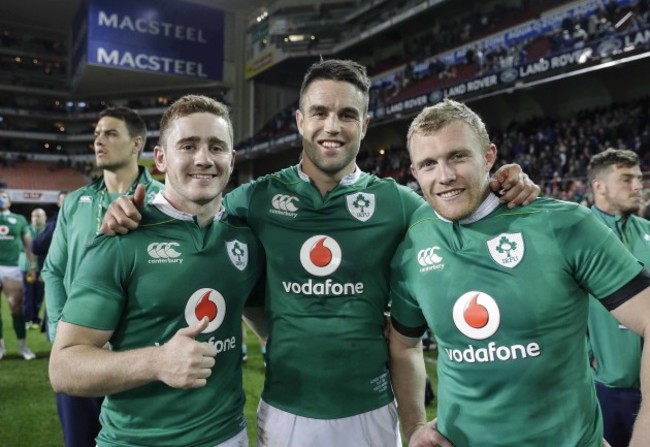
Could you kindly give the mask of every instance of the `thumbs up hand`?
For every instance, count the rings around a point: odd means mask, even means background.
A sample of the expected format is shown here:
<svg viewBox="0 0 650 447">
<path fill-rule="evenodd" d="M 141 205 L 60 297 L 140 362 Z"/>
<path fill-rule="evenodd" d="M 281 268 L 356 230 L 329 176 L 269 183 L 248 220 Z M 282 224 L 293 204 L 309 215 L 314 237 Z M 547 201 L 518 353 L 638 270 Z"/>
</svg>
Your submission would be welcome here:
<svg viewBox="0 0 650 447">
<path fill-rule="evenodd" d="M 208 318 L 204 317 L 194 325 L 181 329 L 165 344 L 159 348 L 159 360 L 157 365 L 158 379 L 174 388 L 197 388 L 205 386 L 215 364 L 216 348 L 210 344 L 198 342 L 194 339 L 210 324 Z"/>
</svg>

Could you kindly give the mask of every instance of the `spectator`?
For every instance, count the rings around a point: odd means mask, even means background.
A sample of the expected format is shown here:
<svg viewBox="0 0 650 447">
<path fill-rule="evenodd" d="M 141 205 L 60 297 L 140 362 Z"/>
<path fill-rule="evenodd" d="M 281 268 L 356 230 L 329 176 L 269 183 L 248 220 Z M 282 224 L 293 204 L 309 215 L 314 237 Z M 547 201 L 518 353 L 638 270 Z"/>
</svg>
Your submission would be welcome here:
<svg viewBox="0 0 650 447">
<path fill-rule="evenodd" d="M 53 234 L 56 226 L 58 215 L 58 209 L 56 213 L 48 218 L 42 231 L 34 237 L 30 246 L 33 253 L 37 256 L 38 268 L 39 272 L 42 272 L 44 264 L 52 239 Z M 60 191 L 57 200 L 57 208 L 59 209 L 63 206 L 63 202 L 67 194 L 67 191 Z M 49 339 L 47 325 L 47 312 L 45 312 L 41 329 L 46 335 L 49 341 L 53 341 Z M 39 274 L 39 280 L 43 282 L 42 274 Z"/>
<path fill-rule="evenodd" d="M 641 404 L 640 376 L 643 339 L 615 319 L 592 296 L 589 307 L 588 335 L 597 394 L 603 414 L 604 436 L 612 447 L 627 447 L 630 443 L 633 426 Z M 609 149 L 592 157 L 589 167 L 589 176 L 594 194 L 594 204 L 591 209 L 595 216 L 612 231 L 635 257 L 645 265 L 650 265 L 650 254 L 646 238 L 650 231 L 650 222 L 635 215 L 641 207 L 643 180 L 638 157 L 633 151 Z"/>
<path fill-rule="evenodd" d="M 138 114 L 131 109 L 120 107 L 106 109 L 100 113 L 95 132 L 94 148 L 97 167 L 102 170 L 103 176 L 92 184 L 79 189 L 68 195 L 59 214 L 56 227 L 42 273 L 45 284 L 49 339 L 55 342 L 56 327 L 87 245 L 96 236 L 103 216 L 109 204 L 121 195 L 133 192 L 139 183 L 147 185 L 149 199 L 163 186 L 153 179 L 145 168 L 137 166 L 138 157 L 146 142 L 146 126 Z M 102 399 L 72 396 L 57 392 L 57 405 L 66 447 L 86 447 L 95 443 L 95 438 L 100 429 L 99 416 Z"/>
<path fill-rule="evenodd" d="M 41 260 L 36 255 L 36 274 L 34 275 L 29 262 L 25 253 L 23 251 L 20 258 L 19 263 L 23 277 L 24 303 L 24 312 L 27 329 L 40 329 L 41 322 L 39 316 L 41 307 L 43 302 L 44 290 L 42 279 L 40 273 Z M 31 238 L 30 250 L 34 238 L 40 234 L 44 229 L 47 217 L 45 211 L 41 208 L 35 208 L 31 214 L 31 224 L 29 227 Z"/>
</svg>

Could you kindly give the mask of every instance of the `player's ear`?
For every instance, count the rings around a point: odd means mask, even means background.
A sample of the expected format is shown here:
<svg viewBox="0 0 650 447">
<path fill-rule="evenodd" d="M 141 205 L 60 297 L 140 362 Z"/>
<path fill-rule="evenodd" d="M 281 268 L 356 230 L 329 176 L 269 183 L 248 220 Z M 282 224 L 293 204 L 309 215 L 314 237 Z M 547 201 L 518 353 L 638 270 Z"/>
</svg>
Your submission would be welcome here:
<svg viewBox="0 0 650 447">
<path fill-rule="evenodd" d="M 161 172 L 165 173 L 166 171 L 166 157 L 164 149 L 160 146 L 156 145 L 154 149 L 154 159 L 156 166 L 157 169 Z"/>
<path fill-rule="evenodd" d="M 297 109 L 295 115 L 296 122 L 297 128 L 301 136 L 303 136 L 303 132 L 302 128 L 304 121 L 304 117 L 300 109 Z"/>
<path fill-rule="evenodd" d="M 486 165 L 486 172 L 490 172 L 490 171 L 494 164 L 496 160 L 497 153 L 497 149 L 495 145 L 493 144 L 489 144 L 485 155 Z"/>
<path fill-rule="evenodd" d="M 132 152 L 135 156 L 136 155 L 143 149 L 144 145 L 144 140 L 142 136 L 137 136 L 132 139 L 133 146 L 132 148 Z"/>
</svg>

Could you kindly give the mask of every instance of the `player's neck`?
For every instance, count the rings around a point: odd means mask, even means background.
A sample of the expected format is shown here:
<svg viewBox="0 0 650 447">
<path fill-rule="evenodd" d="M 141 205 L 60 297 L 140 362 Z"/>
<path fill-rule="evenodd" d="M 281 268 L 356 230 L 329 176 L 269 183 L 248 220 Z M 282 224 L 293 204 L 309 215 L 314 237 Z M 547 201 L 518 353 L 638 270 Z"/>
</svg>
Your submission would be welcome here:
<svg viewBox="0 0 650 447">
<path fill-rule="evenodd" d="M 319 177 L 318 173 L 314 175 L 308 174 L 313 183 L 319 191 L 322 197 L 325 197 L 327 193 L 333 189 L 338 185 L 339 181 L 331 177 L 323 175 Z"/>
<path fill-rule="evenodd" d="M 208 225 L 214 218 L 214 217 L 221 208 L 221 195 L 218 198 L 205 205 L 201 206 L 200 207 L 195 214 L 196 216 L 199 227 L 204 227 Z"/>
<path fill-rule="evenodd" d="M 308 176 L 324 198 L 327 193 L 336 187 L 344 177 L 354 172 L 357 164 L 353 163 L 343 169 L 334 173 L 328 173 L 319 169 L 310 162 L 304 159 L 301 167 L 303 172 Z"/>
<path fill-rule="evenodd" d="M 138 164 L 129 164 L 115 170 L 104 170 L 103 172 L 105 185 L 109 193 L 114 194 L 118 193 L 123 194 L 127 192 L 138 177 L 139 173 Z"/>
<path fill-rule="evenodd" d="M 199 227 L 205 227 L 212 221 L 221 208 L 222 195 L 221 194 L 207 203 L 202 204 L 191 201 L 178 196 L 168 189 L 164 189 L 163 192 L 164 197 L 170 205 L 178 211 L 194 216 L 195 216 Z"/>
</svg>

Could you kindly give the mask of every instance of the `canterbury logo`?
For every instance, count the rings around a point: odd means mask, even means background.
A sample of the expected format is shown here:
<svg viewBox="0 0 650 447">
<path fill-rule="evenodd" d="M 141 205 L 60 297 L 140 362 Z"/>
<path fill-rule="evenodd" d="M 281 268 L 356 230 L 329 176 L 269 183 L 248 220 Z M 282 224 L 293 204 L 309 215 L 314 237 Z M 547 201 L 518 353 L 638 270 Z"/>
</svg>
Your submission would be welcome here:
<svg viewBox="0 0 650 447">
<path fill-rule="evenodd" d="M 417 259 L 419 264 L 424 267 L 431 266 L 435 264 L 439 264 L 443 259 L 435 253 L 441 247 L 436 246 L 425 249 L 421 250 L 418 253 Z"/>
<path fill-rule="evenodd" d="M 275 209 L 292 213 L 297 211 L 298 209 L 293 202 L 295 201 L 299 201 L 298 197 L 280 194 L 276 194 L 272 199 L 272 205 Z"/>
<path fill-rule="evenodd" d="M 162 259 L 177 258 L 182 255 L 173 248 L 179 246 L 180 244 L 176 242 L 163 242 L 161 243 L 155 242 L 148 245 L 147 251 L 150 256 L 155 259 Z"/>
</svg>

